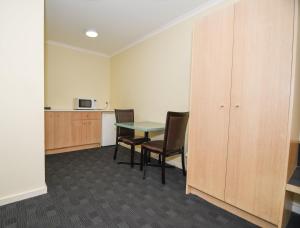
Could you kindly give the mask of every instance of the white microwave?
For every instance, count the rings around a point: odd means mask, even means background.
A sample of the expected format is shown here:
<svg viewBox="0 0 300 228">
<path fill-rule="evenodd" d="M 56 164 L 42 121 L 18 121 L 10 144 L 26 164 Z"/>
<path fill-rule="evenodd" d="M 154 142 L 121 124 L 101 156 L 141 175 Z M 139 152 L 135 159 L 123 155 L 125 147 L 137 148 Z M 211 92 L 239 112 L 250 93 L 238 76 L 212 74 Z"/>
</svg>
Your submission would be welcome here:
<svg viewBox="0 0 300 228">
<path fill-rule="evenodd" d="M 96 109 L 96 101 L 97 103 L 96 99 L 86 98 L 74 98 L 74 109 L 77 110 L 92 109 Z"/>
</svg>

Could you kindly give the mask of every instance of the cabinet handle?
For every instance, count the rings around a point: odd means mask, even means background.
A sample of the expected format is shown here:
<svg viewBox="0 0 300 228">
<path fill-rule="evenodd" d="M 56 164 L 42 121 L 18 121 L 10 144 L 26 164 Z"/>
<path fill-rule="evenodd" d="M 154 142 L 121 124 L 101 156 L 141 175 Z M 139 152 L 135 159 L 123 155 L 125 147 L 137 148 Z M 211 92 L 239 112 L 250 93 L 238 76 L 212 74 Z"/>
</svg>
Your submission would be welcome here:
<svg viewBox="0 0 300 228">
<path fill-rule="evenodd" d="M 220 105 L 220 108 L 224 108 L 224 105 Z"/>
<path fill-rule="evenodd" d="M 239 108 L 240 106 L 241 105 L 237 104 L 236 103 L 235 108 Z"/>
</svg>

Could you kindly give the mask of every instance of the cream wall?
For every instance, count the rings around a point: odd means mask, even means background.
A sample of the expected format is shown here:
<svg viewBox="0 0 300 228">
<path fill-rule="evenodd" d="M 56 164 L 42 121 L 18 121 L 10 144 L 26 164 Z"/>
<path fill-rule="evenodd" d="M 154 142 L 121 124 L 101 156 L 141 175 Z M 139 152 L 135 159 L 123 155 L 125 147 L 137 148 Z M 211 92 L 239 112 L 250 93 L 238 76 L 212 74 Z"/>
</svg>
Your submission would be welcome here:
<svg viewBox="0 0 300 228">
<path fill-rule="evenodd" d="M 44 101 L 44 36 L 44 5 L 43 1 L 37 0 L 0 0 L 0 25 L 1 29 L 0 48 L 0 102 L 1 106 L 0 119 L 0 205 L 12 202 L 40 194 L 46 193 L 44 155 L 44 115 L 43 111 Z"/>
<path fill-rule="evenodd" d="M 111 74 L 111 105 L 115 108 L 135 108 L 135 118 L 139 121 L 143 120 L 161 122 L 165 122 L 167 111 L 189 111 L 189 105 L 190 71 L 191 59 L 192 29 L 195 18 L 192 18 L 176 25 L 115 56 L 111 60 L 112 71 Z M 181 168 L 181 160 L 178 158 L 171 158 L 168 162 L 176 166 Z M 154 139 L 162 139 L 162 134 L 154 135 Z"/>
<path fill-rule="evenodd" d="M 76 50 L 57 45 L 50 44 L 46 44 L 45 49 L 46 47 L 45 61 L 46 65 L 45 70 L 45 105 L 50 106 L 55 109 L 73 109 L 73 97 L 96 98 L 98 108 L 105 108 L 105 102 L 110 100 L 110 59 L 91 53 Z"/>
<path fill-rule="evenodd" d="M 221 0 L 215 2 L 216 6 L 212 5 L 193 17 L 175 25 L 164 31 L 148 39 L 117 55 L 112 57 L 111 62 L 111 105 L 115 108 L 135 108 L 135 118 L 138 120 L 147 120 L 152 121 L 165 122 L 166 115 L 167 111 L 189 111 L 189 105 L 190 75 L 191 57 L 192 31 L 194 22 L 200 17 L 218 8 L 238 0 Z M 181 168 L 180 159 L 176 159 L 169 162 Z M 161 134 L 156 138 L 162 138 Z"/>
<path fill-rule="evenodd" d="M 192 31 L 194 22 L 201 17 L 219 8 L 239 0 L 218 0 L 210 4 L 197 14 L 151 37 L 119 54 L 115 55 L 111 59 L 111 103 L 112 107 L 121 108 L 127 108 L 134 107 L 137 120 L 148 120 L 164 122 L 165 120 L 167 111 L 187 111 L 189 107 L 190 72 L 191 60 Z"/>
<path fill-rule="evenodd" d="M 189 111 L 190 66 L 191 62 L 191 48 L 193 20 L 187 20 L 151 38 L 112 58 L 111 63 L 112 67 L 111 78 L 111 101 L 112 107 L 119 108 L 135 108 L 135 118 L 139 121 L 143 120 L 161 122 L 165 122 L 167 111 Z M 181 161 L 178 158 L 169 160 L 169 163 L 181 167 Z M 155 137 L 162 138 L 162 134 Z"/>
<path fill-rule="evenodd" d="M 112 67 L 111 78 L 111 103 L 113 107 L 120 108 L 135 108 L 136 120 L 145 120 L 165 122 L 166 114 L 168 110 L 179 111 L 187 111 L 189 108 L 189 93 L 190 71 L 192 30 L 193 20 L 188 20 L 153 37 L 112 58 L 111 63 Z"/>
</svg>

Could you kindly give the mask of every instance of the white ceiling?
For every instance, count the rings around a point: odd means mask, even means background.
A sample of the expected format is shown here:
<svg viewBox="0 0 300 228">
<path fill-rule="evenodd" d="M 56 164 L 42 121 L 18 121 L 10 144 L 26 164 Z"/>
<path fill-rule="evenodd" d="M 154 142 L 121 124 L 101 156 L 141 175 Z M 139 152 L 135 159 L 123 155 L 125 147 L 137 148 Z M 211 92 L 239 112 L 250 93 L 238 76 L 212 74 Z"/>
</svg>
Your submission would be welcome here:
<svg viewBox="0 0 300 228">
<path fill-rule="evenodd" d="M 129 46 L 153 32 L 192 14 L 199 11 L 216 0 L 45 0 L 46 7 L 46 40 L 54 41 L 98 52 L 110 56 Z M 88 38 L 84 35 L 85 29 L 95 29 L 100 34 L 96 39 Z"/>
</svg>

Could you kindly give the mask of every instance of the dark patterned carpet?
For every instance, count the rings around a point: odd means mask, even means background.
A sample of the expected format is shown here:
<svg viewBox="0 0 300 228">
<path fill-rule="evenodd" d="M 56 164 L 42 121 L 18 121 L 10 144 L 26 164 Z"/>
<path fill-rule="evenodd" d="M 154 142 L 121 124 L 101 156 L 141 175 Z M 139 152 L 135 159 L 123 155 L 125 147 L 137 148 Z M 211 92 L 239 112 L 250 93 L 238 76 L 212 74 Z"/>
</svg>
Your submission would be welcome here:
<svg viewBox="0 0 300 228">
<path fill-rule="evenodd" d="M 293 213 L 292 212 L 291 217 L 287 226 L 287 228 L 299 228 L 300 226 L 300 215 L 295 213 Z"/>
<path fill-rule="evenodd" d="M 171 228 L 198 227 L 208 228 L 213 227 L 231 228 L 238 227 L 255 227 L 255 226 L 204 201 L 196 197 L 185 195 L 185 179 L 179 169 L 166 169 L 166 186 L 161 185 L 160 169 L 155 167 L 149 167 L 146 181 L 142 179 L 142 175 L 137 166 L 133 169 L 126 165 L 119 165 L 112 160 L 113 152 L 113 147 L 107 147 L 96 150 L 92 150 L 47 156 L 46 161 L 46 180 L 49 194 L 0 207 L 0 227 L 35 227 L 39 228 L 50 227 L 72 227 L 129 228 L 162 228 L 167 227 Z M 118 160 L 129 160 L 129 150 L 122 148 L 119 154 Z"/>
</svg>

